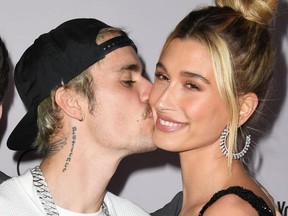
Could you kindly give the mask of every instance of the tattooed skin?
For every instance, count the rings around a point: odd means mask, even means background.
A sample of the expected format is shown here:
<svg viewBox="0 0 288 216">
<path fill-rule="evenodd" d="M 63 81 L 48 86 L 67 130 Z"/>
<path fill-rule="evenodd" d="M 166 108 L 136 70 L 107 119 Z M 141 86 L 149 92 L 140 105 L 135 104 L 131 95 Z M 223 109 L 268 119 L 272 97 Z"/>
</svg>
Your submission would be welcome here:
<svg viewBox="0 0 288 216">
<path fill-rule="evenodd" d="M 73 155 L 74 148 L 76 141 L 76 132 L 77 128 L 75 127 L 76 126 L 72 127 L 72 144 L 69 155 L 68 156 L 66 159 L 66 161 L 64 167 L 62 171 L 65 172 L 67 169 L 72 159 L 72 155 Z"/>
</svg>

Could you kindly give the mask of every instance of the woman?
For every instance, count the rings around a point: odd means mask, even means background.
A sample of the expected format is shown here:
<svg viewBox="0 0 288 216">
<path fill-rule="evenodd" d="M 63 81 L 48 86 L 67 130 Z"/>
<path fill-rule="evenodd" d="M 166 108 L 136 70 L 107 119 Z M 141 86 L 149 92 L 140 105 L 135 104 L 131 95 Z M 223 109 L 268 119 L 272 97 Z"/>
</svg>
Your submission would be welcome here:
<svg viewBox="0 0 288 216">
<path fill-rule="evenodd" d="M 259 0 L 255 1 L 233 0 L 216 0 L 216 7 L 208 7 L 193 11 L 182 20 L 168 38 L 164 46 L 156 67 L 154 86 L 150 96 L 150 100 L 156 125 L 153 137 L 155 143 L 159 148 L 180 153 L 180 158 L 183 188 L 183 192 L 179 193 L 169 205 L 151 215 L 179 215 L 183 216 L 204 215 L 275 215 L 275 210 L 273 202 L 262 188 L 247 172 L 242 163 L 243 157 L 248 150 L 252 139 L 249 134 L 249 123 L 254 122 L 262 109 L 271 79 L 274 56 L 273 44 L 270 40 L 268 29 L 269 23 L 273 17 L 276 6 L 276 0 Z"/>
</svg>

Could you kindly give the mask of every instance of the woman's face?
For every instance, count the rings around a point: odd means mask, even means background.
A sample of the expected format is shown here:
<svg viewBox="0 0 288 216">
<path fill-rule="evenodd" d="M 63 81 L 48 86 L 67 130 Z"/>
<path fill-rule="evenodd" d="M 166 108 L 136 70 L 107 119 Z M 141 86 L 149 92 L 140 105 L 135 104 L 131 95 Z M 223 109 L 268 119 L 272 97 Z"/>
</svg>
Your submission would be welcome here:
<svg viewBox="0 0 288 216">
<path fill-rule="evenodd" d="M 153 136 L 153 140 L 157 147 L 170 151 L 175 151 L 179 152 L 197 149 L 206 149 L 217 144 L 218 148 L 220 134 L 229 122 L 229 112 L 224 101 L 220 96 L 213 71 L 211 58 L 208 47 L 196 41 L 188 40 L 174 39 L 169 45 L 157 63 L 155 75 L 155 81 L 150 96 L 150 101 L 153 111 L 153 116 L 155 124 L 155 130 Z"/>
</svg>

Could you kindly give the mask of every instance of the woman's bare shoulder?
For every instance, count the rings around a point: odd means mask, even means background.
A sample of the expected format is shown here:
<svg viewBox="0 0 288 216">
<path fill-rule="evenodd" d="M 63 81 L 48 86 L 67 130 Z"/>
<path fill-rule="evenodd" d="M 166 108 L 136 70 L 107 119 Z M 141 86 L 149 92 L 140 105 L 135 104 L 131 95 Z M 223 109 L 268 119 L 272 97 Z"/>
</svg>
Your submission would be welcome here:
<svg viewBox="0 0 288 216">
<path fill-rule="evenodd" d="M 253 216 L 259 216 L 258 212 L 252 207 L 250 203 L 242 199 L 242 198 L 235 194 L 228 194 L 226 195 L 221 197 L 215 202 L 206 210 L 204 215 L 207 216 L 223 215 L 244 216 L 248 216 L 246 215 Z"/>
</svg>

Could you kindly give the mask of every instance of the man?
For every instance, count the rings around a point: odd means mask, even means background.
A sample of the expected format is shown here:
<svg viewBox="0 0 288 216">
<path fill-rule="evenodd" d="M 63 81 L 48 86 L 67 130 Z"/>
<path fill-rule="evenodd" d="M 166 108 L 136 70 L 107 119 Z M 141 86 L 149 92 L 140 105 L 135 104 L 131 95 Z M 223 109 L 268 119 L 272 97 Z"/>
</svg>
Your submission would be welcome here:
<svg viewBox="0 0 288 216">
<path fill-rule="evenodd" d="M 14 78 L 16 86 L 20 96 L 29 111 L 16 127 L 8 139 L 8 148 L 15 150 L 26 150 L 32 147 L 44 154 L 44 158 L 40 165 L 28 171 L 24 175 L 10 179 L 0 185 L 0 215 L 34 216 L 45 215 L 83 215 L 79 213 L 95 213 L 93 215 L 105 215 L 130 216 L 148 215 L 145 211 L 128 201 L 120 198 L 106 191 L 106 187 L 122 159 L 131 154 L 150 151 L 155 149 L 151 139 L 153 124 L 148 98 L 151 87 L 151 83 L 142 76 L 143 66 L 136 52 L 136 47 L 123 31 L 113 28 L 95 19 L 75 19 L 64 23 L 48 33 L 41 35 L 25 52 L 16 66 Z M 37 121 L 38 127 L 35 127 Z"/>
<path fill-rule="evenodd" d="M 8 53 L 4 44 L 1 38 L 0 39 L 0 119 L 2 116 L 2 112 L 3 106 L 2 104 L 4 95 L 6 91 L 8 83 L 8 74 L 10 69 L 9 68 L 8 57 Z M 9 178 L 7 175 L 0 171 L 0 184 Z"/>
</svg>

